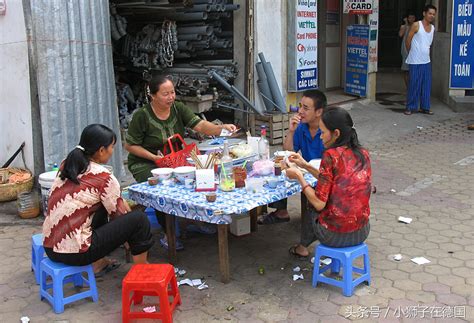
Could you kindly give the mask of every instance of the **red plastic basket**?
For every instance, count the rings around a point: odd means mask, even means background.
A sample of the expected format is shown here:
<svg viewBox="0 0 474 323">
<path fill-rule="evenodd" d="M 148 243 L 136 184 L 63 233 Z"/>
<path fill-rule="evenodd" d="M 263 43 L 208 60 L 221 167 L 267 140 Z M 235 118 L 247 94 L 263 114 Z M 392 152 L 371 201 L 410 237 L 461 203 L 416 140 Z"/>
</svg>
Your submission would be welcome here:
<svg viewBox="0 0 474 323">
<path fill-rule="evenodd" d="M 186 144 L 180 134 L 175 134 L 167 139 L 168 145 L 169 145 L 170 153 L 168 153 L 168 147 L 165 142 L 164 148 L 163 148 L 165 156 L 161 158 L 156 160 L 155 163 L 159 168 L 166 167 L 175 168 L 181 166 L 186 166 L 191 164 L 187 162 L 187 158 L 190 157 L 191 151 L 195 150 L 197 155 L 201 154 L 200 153 L 195 143 L 190 144 Z M 173 147 L 172 139 L 178 138 L 181 143 L 183 148 L 179 150 L 178 142 L 175 142 L 176 148 Z"/>
</svg>

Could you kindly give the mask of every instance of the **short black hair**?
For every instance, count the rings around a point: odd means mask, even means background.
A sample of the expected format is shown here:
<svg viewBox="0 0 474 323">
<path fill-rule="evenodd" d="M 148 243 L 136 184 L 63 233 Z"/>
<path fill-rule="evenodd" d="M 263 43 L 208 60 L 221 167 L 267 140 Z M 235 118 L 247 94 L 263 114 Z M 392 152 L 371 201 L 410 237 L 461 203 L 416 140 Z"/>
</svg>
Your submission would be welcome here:
<svg viewBox="0 0 474 323">
<path fill-rule="evenodd" d="M 314 105 L 316 110 L 323 108 L 323 109 L 327 107 L 327 99 L 325 95 L 322 91 L 318 90 L 308 90 L 304 91 L 302 96 L 305 97 L 312 99 Z"/>
<path fill-rule="evenodd" d="M 423 12 L 427 12 L 431 9 L 435 10 L 436 13 L 437 9 L 434 5 L 429 4 L 425 6 L 423 10 Z"/>
<path fill-rule="evenodd" d="M 413 12 L 415 11 L 408 11 L 406 17 L 413 16 L 417 17 L 415 16 L 417 15 Z"/>
</svg>

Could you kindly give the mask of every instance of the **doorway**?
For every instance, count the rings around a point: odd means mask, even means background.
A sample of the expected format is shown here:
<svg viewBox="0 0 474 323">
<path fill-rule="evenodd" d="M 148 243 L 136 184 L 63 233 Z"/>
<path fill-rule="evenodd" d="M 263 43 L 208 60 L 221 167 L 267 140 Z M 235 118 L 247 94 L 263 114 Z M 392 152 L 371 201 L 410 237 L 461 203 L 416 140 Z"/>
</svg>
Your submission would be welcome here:
<svg viewBox="0 0 474 323">
<path fill-rule="evenodd" d="M 422 13 L 425 3 L 431 1 L 421 0 L 399 0 L 395 1 L 391 0 L 380 0 L 379 7 L 380 13 L 384 13 L 380 15 L 379 30 L 379 42 L 378 46 L 379 50 L 378 56 L 378 64 L 380 68 L 400 68 L 401 64 L 401 56 L 400 52 L 401 38 L 399 38 L 398 33 L 400 27 L 403 22 L 403 19 L 410 10 L 415 13 L 417 20 L 423 19 Z"/>
</svg>

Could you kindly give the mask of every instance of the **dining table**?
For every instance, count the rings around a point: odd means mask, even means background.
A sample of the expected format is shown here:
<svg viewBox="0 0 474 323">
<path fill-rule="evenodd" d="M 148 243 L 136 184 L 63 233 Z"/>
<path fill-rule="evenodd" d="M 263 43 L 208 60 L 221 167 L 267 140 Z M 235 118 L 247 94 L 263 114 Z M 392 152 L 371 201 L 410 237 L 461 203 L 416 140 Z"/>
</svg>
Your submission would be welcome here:
<svg viewBox="0 0 474 323">
<path fill-rule="evenodd" d="M 153 208 L 166 214 L 166 232 L 168 240 L 168 254 L 170 263 L 177 265 L 175 222 L 176 217 L 189 219 L 217 225 L 220 276 L 222 282 L 226 283 L 230 281 L 230 269 L 228 245 L 228 236 L 229 226 L 235 216 L 249 213 L 251 232 L 257 232 L 258 208 L 289 197 L 302 191 L 301 185 L 297 181 L 288 179 L 283 174 L 278 177 L 278 184 L 274 189 L 265 184 L 260 189 L 249 191 L 245 188 L 237 188 L 231 191 L 222 191 L 217 187 L 215 202 L 207 202 L 206 193 L 187 188 L 183 184 L 173 181 L 151 185 L 147 182 L 134 184 L 128 187 L 129 199 L 140 205 Z M 314 187 L 317 181 L 315 177 L 307 172 L 304 176 L 309 184 Z M 302 194 L 301 203 L 302 217 L 306 216 L 306 199 Z M 276 180 L 274 175 L 261 177 L 264 183 L 271 179 Z"/>
</svg>

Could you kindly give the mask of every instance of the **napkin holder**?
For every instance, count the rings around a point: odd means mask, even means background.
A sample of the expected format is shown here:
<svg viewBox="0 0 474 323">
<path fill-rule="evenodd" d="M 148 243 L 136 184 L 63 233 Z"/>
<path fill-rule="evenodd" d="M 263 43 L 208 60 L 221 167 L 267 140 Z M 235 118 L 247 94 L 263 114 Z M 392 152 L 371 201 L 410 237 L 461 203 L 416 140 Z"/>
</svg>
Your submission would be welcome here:
<svg viewBox="0 0 474 323">
<path fill-rule="evenodd" d="M 198 192 L 209 191 L 216 191 L 215 176 L 214 169 L 196 169 L 195 173 L 196 175 L 196 189 L 194 189 Z"/>
</svg>

